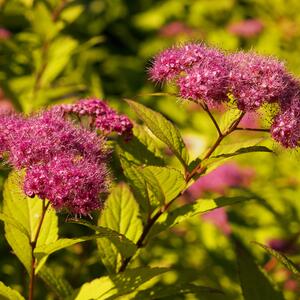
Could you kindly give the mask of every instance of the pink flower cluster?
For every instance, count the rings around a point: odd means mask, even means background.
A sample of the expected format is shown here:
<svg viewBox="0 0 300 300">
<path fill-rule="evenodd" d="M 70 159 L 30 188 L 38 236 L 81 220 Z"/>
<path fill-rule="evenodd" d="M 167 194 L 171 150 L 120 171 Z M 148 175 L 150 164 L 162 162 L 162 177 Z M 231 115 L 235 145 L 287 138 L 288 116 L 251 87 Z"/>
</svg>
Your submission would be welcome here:
<svg viewBox="0 0 300 300">
<path fill-rule="evenodd" d="M 101 195 L 107 192 L 110 180 L 107 164 L 108 152 L 105 146 L 105 137 L 97 136 L 96 132 L 77 126 L 72 122 L 65 119 L 63 113 L 58 110 L 51 110 L 25 117 L 20 115 L 0 115 L 0 155 L 6 158 L 9 163 L 18 170 L 25 169 L 26 173 L 23 186 L 25 194 L 31 197 L 38 196 L 42 199 L 48 199 L 54 208 L 60 211 L 67 211 L 74 214 L 88 215 L 91 211 L 103 207 L 103 202 Z"/>
<path fill-rule="evenodd" d="M 74 104 L 65 104 L 54 108 L 59 109 L 66 114 L 75 114 L 80 117 L 83 116 L 87 116 L 91 117 L 91 125 L 101 130 L 104 134 L 108 134 L 114 132 L 125 137 L 125 139 L 129 139 L 132 135 L 132 131 L 133 125 L 127 116 L 118 114 L 117 112 L 108 106 L 105 102 L 98 99 L 83 99 Z"/>
<path fill-rule="evenodd" d="M 244 20 L 234 23 L 230 24 L 229 28 L 228 26 L 228 31 L 233 34 L 240 37 L 248 38 L 256 36 L 261 33 L 264 27 L 262 22 L 260 20 L 256 19 L 247 19 L 249 20 Z"/>
<path fill-rule="evenodd" d="M 226 54 L 217 49 L 210 48 L 203 44 L 194 43 L 168 49 L 157 55 L 154 59 L 152 66 L 149 71 L 150 79 L 158 82 L 173 81 L 178 87 L 180 97 L 197 102 L 204 102 L 211 107 L 215 107 L 224 102 L 228 102 L 233 97 L 238 108 L 244 112 L 256 112 L 262 105 L 276 103 L 279 107 L 279 113 L 274 119 L 271 131 L 273 138 L 285 147 L 296 147 L 300 139 L 300 128 L 299 115 L 300 111 L 299 82 L 286 69 L 283 63 L 271 57 L 261 56 L 252 52 L 239 52 Z"/>
<path fill-rule="evenodd" d="M 196 199 L 203 196 L 206 192 L 212 192 L 220 194 L 225 194 L 229 187 L 244 187 L 248 186 L 251 182 L 254 176 L 254 171 L 249 168 L 242 168 L 234 163 L 228 163 L 219 167 L 208 174 L 200 177 L 187 191 L 192 199 Z"/>
</svg>

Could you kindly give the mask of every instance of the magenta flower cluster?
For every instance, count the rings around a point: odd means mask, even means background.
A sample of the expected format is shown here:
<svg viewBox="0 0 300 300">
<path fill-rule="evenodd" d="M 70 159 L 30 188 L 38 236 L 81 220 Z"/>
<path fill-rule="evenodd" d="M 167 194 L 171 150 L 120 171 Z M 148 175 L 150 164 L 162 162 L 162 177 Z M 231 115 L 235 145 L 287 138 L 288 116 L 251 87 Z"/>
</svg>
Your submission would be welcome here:
<svg viewBox="0 0 300 300">
<path fill-rule="evenodd" d="M 261 56 L 252 52 L 241 52 L 225 54 L 220 50 L 208 47 L 203 44 L 188 44 L 183 46 L 167 49 L 155 57 L 149 72 L 151 80 L 158 82 L 174 82 L 178 87 L 180 97 L 200 103 L 204 102 L 210 107 L 217 106 L 234 98 L 237 106 L 242 112 L 254 112 L 266 104 L 276 103 L 280 109 L 274 120 L 271 130 L 272 137 L 285 147 L 296 147 L 300 139 L 300 127 L 299 116 L 300 99 L 299 95 L 300 83 L 286 69 L 283 63 L 271 57 Z"/>
<path fill-rule="evenodd" d="M 102 195 L 108 192 L 110 181 L 109 171 L 107 165 L 109 153 L 105 144 L 106 138 L 102 135 L 98 136 L 96 132 L 78 125 L 66 118 L 65 112 L 60 106 L 47 111 L 26 117 L 19 114 L 0 115 L 0 155 L 8 161 L 17 170 L 25 169 L 24 192 L 30 197 L 38 196 L 42 199 L 48 199 L 54 208 L 60 211 L 66 211 L 73 214 L 86 215 L 92 211 L 103 206 Z M 106 105 L 101 107 L 101 102 L 93 100 L 81 102 L 77 105 L 71 106 L 71 110 L 80 114 L 94 114 L 101 117 L 104 125 L 105 117 L 100 109 L 105 109 L 112 114 Z M 129 119 L 122 117 L 115 119 L 109 130 L 113 128 L 121 134 L 129 130 Z M 118 128 L 117 120 L 121 122 Z"/>
<path fill-rule="evenodd" d="M 117 112 L 108 106 L 105 102 L 98 99 L 83 99 L 74 104 L 64 104 L 59 107 L 64 113 L 69 114 L 75 114 L 80 117 L 83 116 L 87 116 L 91 117 L 91 125 L 99 129 L 105 134 L 109 134 L 114 132 L 125 137 L 125 139 L 129 139 L 132 135 L 132 130 L 133 126 L 132 123 L 127 116 L 118 114 Z"/>
</svg>

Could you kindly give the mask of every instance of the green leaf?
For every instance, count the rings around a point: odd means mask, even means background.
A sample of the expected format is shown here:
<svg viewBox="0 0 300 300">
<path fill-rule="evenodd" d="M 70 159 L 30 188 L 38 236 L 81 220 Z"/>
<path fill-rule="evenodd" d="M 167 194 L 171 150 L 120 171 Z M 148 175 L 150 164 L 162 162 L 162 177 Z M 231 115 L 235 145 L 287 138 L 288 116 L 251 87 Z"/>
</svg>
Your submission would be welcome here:
<svg viewBox="0 0 300 300">
<path fill-rule="evenodd" d="M 41 279 L 47 284 L 60 299 L 65 299 L 70 296 L 74 294 L 74 291 L 70 284 L 63 278 L 54 273 L 50 268 L 44 265 L 40 270 L 38 274 Z"/>
<path fill-rule="evenodd" d="M 40 246 L 35 248 L 34 254 L 36 258 L 40 259 L 55 252 L 63 249 L 78 243 L 83 242 L 90 240 L 97 239 L 106 238 L 114 242 L 114 245 L 117 246 L 120 252 L 122 251 L 129 256 L 133 253 L 133 249 L 136 250 L 134 243 L 128 243 L 128 240 L 124 238 L 124 236 L 106 228 L 99 228 L 98 232 L 102 232 L 99 234 L 93 235 L 76 238 L 69 238 L 71 239 L 66 238 L 58 239 L 57 241 L 50 244 Z"/>
<path fill-rule="evenodd" d="M 76 20 L 80 15 L 83 11 L 84 9 L 84 5 L 82 4 L 73 4 L 75 5 L 71 5 L 63 9 L 63 10 L 60 15 L 60 19 L 68 23 L 70 23 Z"/>
<path fill-rule="evenodd" d="M 207 212 L 213 210 L 217 208 L 235 204 L 254 199 L 251 197 L 240 196 L 242 197 L 220 197 L 216 199 L 199 199 L 194 202 L 190 204 L 185 205 L 175 209 L 172 211 L 163 213 L 152 228 L 148 236 L 148 239 L 151 238 L 161 232 L 168 229 L 185 220 L 198 214 Z"/>
<path fill-rule="evenodd" d="M 232 109 L 228 109 L 222 116 L 219 122 L 219 126 L 222 132 L 225 132 L 233 122 L 239 118 L 241 114 L 241 111 L 238 109 L 230 108 Z"/>
<path fill-rule="evenodd" d="M 168 202 L 177 196 L 185 188 L 186 184 L 185 180 L 180 171 L 172 168 L 155 166 L 139 167 L 133 165 L 124 159 L 120 159 L 124 172 L 124 173 L 133 189 L 136 197 L 141 207 L 143 212 L 147 212 L 149 214 L 150 207 L 155 208 Z"/>
<path fill-rule="evenodd" d="M 19 222 L 13 218 L 6 215 L 2 213 L 0 213 L 0 220 L 4 221 L 7 224 L 9 224 L 13 226 L 29 238 L 28 232 L 24 226 Z"/>
<path fill-rule="evenodd" d="M 283 296 L 281 292 L 276 290 L 270 280 L 265 273 L 255 262 L 252 256 L 248 251 L 239 241 L 235 240 L 236 255 L 237 257 L 239 273 L 243 295 L 245 300 L 264 300 L 268 299 L 277 300 L 284 300 Z"/>
<path fill-rule="evenodd" d="M 300 276 L 300 268 L 287 257 L 283 254 L 267 246 L 257 242 L 251 242 L 261 247 L 268 253 L 274 257 L 280 262 L 290 271 L 297 276 Z"/>
<path fill-rule="evenodd" d="M 114 299 L 123 295 L 130 293 L 135 290 L 139 287 L 144 283 L 155 277 L 168 271 L 170 269 L 162 268 L 157 268 L 141 267 L 143 268 L 129 269 L 119 274 L 110 276 L 101 277 L 83 285 L 80 290 L 75 300 L 81 300 L 92 299 L 103 300 Z"/>
<path fill-rule="evenodd" d="M 175 284 L 168 286 L 158 286 L 145 290 L 141 291 L 136 294 L 136 299 L 145 300 L 153 300 L 170 297 L 172 296 L 177 297 L 181 295 L 189 294 L 193 294 L 197 296 L 202 297 L 201 296 L 205 298 L 205 295 L 210 294 L 223 294 L 220 290 L 208 287 L 196 285 L 197 284 L 187 283 L 184 283 L 180 284 Z"/>
<path fill-rule="evenodd" d="M 149 166 L 142 169 L 142 172 L 147 182 L 151 183 L 152 190 L 157 196 L 161 204 L 165 204 L 172 200 L 176 197 L 182 192 L 186 185 L 185 179 L 184 178 L 180 171 L 170 168 L 153 166 Z"/>
<path fill-rule="evenodd" d="M 129 257 L 133 255 L 136 251 L 136 245 L 123 234 L 121 234 L 116 231 L 106 227 L 98 226 L 91 224 L 86 221 L 82 220 L 71 220 L 71 222 L 85 226 L 95 231 L 100 235 L 100 239 L 102 237 L 110 240 L 116 247 L 121 254 L 125 257 Z"/>
<path fill-rule="evenodd" d="M 103 300 L 112 295 L 116 292 L 112 289 L 114 289 L 114 285 L 111 279 L 107 276 L 105 276 L 86 283 L 81 287 L 79 292 L 74 300 L 83 300 L 92 299 Z"/>
<path fill-rule="evenodd" d="M 111 278 L 115 285 L 117 292 L 116 294 L 106 299 L 109 300 L 116 299 L 123 295 L 125 295 L 134 291 L 140 287 L 143 284 L 153 278 L 164 273 L 168 272 L 170 270 L 167 268 L 161 268 L 139 267 L 141 268 L 129 269 L 125 271 L 112 277 Z"/>
<path fill-rule="evenodd" d="M 0 299 L 3 300 L 25 300 L 25 299 L 18 291 L 14 290 L 11 288 L 5 285 L 1 282 L 0 283 Z"/>
<path fill-rule="evenodd" d="M 251 146 L 247 147 L 242 147 L 229 153 L 224 153 L 218 154 L 207 159 L 202 161 L 202 165 L 203 169 L 206 169 L 206 173 L 209 171 L 211 171 L 225 161 L 230 158 L 236 156 L 243 154 L 251 153 L 256 152 L 263 152 L 272 153 L 274 152 L 270 149 L 264 146 Z M 232 147 L 232 146 L 233 145 L 229 146 Z"/>
<path fill-rule="evenodd" d="M 99 218 L 98 225 L 111 229 L 123 235 L 133 242 L 137 242 L 143 231 L 143 227 L 139 210 L 139 206 L 130 190 L 126 184 L 122 183 L 114 188 L 107 200 L 105 208 Z M 113 273 L 117 271 L 120 266 L 123 258 L 133 255 L 132 251 L 126 253 L 122 252 L 119 254 L 115 246 L 107 239 L 99 239 L 97 242 L 101 260 L 108 270 L 109 272 Z"/>
<path fill-rule="evenodd" d="M 21 189 L 22 181 L 22 175 L 16 172 L 12 172 L 5 183 L 4 189 L 3 212 L 5 227 L 5 237 L 16 255 L 24 265 L 28 272 L 30 272 L 32 258 L 30 242 L 34 240 L 43 208 L 43 201 L 37 197 L 33 198 L 26 197 Z M 45 215 L 37 242 L 37 247 L 51 243 L 57 240 L 58 234 L 57 217 L 53 209 L 48 209 Z M 39 262 L 36 269 L 36 273 L 45 261 L 46 257 L 45 256 L 44 260 Z"/>
<path fill-rule="evenodd" d="M 164 165 L 163 155 L 153 139 L 143 126 L 135 124 L 133 128 L 133 136 L 131 140 L 127 142 L 122 139 L 119 140 L 119 146 L 117 149 L 119 157 L 124 157 L 128 161 L 134 163 L 138 165 Z"/>
<path fill-rule="evenodd" d="M 51 43 L 48 54 L 47 61 L 47 65 L 45 69 L 41 78 L 41 86 L 46 86 L 49 84 L 62 72 L 69 61 L 71 56 L 76 48 L 78 44 L 75 40 L 69 37 L 59 37 L 55 41 Z"/>
<path fill-rule="evenodd" d="M 179 131 L 174 125 L 161 114 L 150 109 L 139 103 L 129 100 L 127 100 L 128 104 L 132 107 L 139 117 L 139 118 L 143 120 L 152 133 L 159 139 L 167 145 L 174 154 L 179 160 L 186 170 L 188 167 L 189 159 L 187 150 Z"/>
<path fill-rule="evenodd" d="M 129 183 L 132 188 L 134 195 L 138 202 L 143 213 L 147 215 L 149 214 L 150 207 L 150 203 L 154 204 L 153 203 L 153 202 L 150 198 L 150 197 L 147 185 L 144 177 L 140 169 L 136 166 L 126 160 L 126 159 L 122 158 L 120 160 L 123 171 Z"/>
</svg>

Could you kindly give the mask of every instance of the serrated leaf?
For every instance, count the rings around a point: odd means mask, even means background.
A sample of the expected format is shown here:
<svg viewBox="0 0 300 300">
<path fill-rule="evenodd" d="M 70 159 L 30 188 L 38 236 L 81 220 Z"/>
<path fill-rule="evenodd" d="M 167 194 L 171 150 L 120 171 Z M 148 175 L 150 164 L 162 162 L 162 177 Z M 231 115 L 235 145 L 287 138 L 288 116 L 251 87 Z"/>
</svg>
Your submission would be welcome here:
<svg viewBox="0 0 300 300">
<path fill-rule="evenodd" d="M 0 283 L 0 299 L 5 300 L 25 300 L 25 299 L 18 291 L 14 290 L 11 288 L 5 285 L 1 282 Z"/>
<path fill-rule="evenodd" d="M 274 257 L 280 262 L 290 271 L 297 276 L 300 276 L 300 268 L 287 257 L 283 254 L 267 246 L 257 242 L 251 242 L 261 247 L 268 253 Z"/>
<path fill-rule="evenodd" d="M 186 185 L 185 179 L 184 178 L 180 171 L 171 168 L 165 167 L 149 166 L 142 169 L 142 173 L 143 173 L 147 182 L 151 182 L 151 186 L 159 199 L 161 204 L 165 204 L 172 200 L 182 192 Z"/>
<path fill-rule="evenodd" d="M 113 189 L 106 202 L 106 206 L 99 218 L 98 225 L 114 230 L 125 236 L 133 242 L 137 242 L 143 230 L 143 226 L 140 215 L 139 206 L 130 190 L 126 184 L 122 183 Z M 108 270 L 109 272 L 113 273 L 117 271 L 121 263 L 122 259 L 133 255 L 133 253 L 118 253 L 117 249 L 111 243 L 108 239 L 97 240 L 97 243 L 101 260 Z"/>
<path fill-rule="evenodd" d="M 26 197 L 21 189 L 22 181 L 22 175 L 16 172 L 12 172 L 5 183 L 4 188 L 3 210 L 3 214 L 8 218 L 5 222 L 5 237 L 16 255 L 23 264 L 28 272 L 30 272 L 32 258 L 30 242 L 34 240 L 43 208 L 43 201 L 37 197 L 33 198 Z M 51 243 L 57 240 L 58 234 L 57 217 L 55 211 L 51 209 L 48 209 L 45 215 L 38 239 L 36 243 L 37 247 Z M 45 261 L 46 257 L 45 256 L 44 260 L 39 262 L 36 268 L 37 273 L 39 269 Z M 15 225 L 19 223 L 23 224 L 22 227 Z M 12 225 L 12 220 L 15 220 L 15 224 Z"/>
<path fill-rule="evenodd" d="M 82 220 L 72 220 L 70 221 L 74 223 L 83 225 L 95 231 L 103 237 L 109 239 L 117 248 L 124 257 L 128 257 L 132 256 L 135 252 L 136 250 L 136 246 L 133 241 L 129 239 L 123 234 L 118 233 L 118 232 L 107 227 L 98 226 L 91 224 L 86 221 Z"/>
<path fill-rule="evenodd" d="M 131 140 L 127 142 L 122 139 L 119 140 L 119 146 L 117 150 L 119 157 L 125 157 L 126 160 L 132 163 L 139 165 L 159 165 L 161 166 L 165 164 L 164 161 L 163 156 L 160 150 L 156 144 L 155 144 L 154 140 L 149 134 L 143 126 L 135 124 L 133 128 L 133 136 Z"/>
<path fill-rule="evenodd" d="M 188 167 L 189 159 L 187 150 L 179 131 L 174 125 L 161 114 L 150 109 L 139 103 L 129 100 L 127 100 L 128 104 L 132 107 L 139 117 L 139 118 L 143 120 L 152 133 L 159 139 L 167 145 L 174 154 L 179 160 L 186 170 Z"/>
<path fill-rule="evenodd" d="M 285 300 L 281 292 L 275 289 L 269 278 L 268 278 L 266 274 L 255 262 L 252 256 L 244 246 L 240 242 L 236 240 L 235 242 L 236 254 L 238 263 L 239 275 L 241 283 L 242 292 L 245 300 L 264 300 L 268 299 L 277 300 Z"/>
<path fill-rule="evenodd" d="M 7 224 L 14 226 L 17 229 L 29 238 L 29 236 L 28 232 L 24 226 L 19 222 L 13 218 L 1 213 L 0 214 L 0 220 L 1 220 Z"/>
<path fill-rule="evenodd" d="M 78 243 L 96 239 L 106 238 L 113 242 L 116 247 L 118 247 L 119 251 L 127 254 L 127 256 L 131 256 L 136 249 L 134 244 L 129 242 L 125 239 L 123 235 L 119 234 L 116 232 L 107 228 L 98 228 L 98 232 L 102 233 L 98 234 L 76 238 L 69 238 L 71 239 L 66 238 L 58 239 L 57 241 L 50 244 L 40 246 L 35 248 L 34 254 L 36 258 L 40 259 L 55 252 L 63 249 Z"/>
<path fill-rule="evenodd" d="M 154 277 L 169 271 L 169 269 L 163 268 L 157 268 L 141 267 L 143 268 L 129 269 L 119 274 L 110 276 L 110 277 L 107 276 L 96 279 L 88 283 L 85 283 L 81 288 L 75 300 L 81 300 L 94 299 L 101 300 L 108 299 L 112 300 L 121 296 L 129 293 L 137 289 L 141 285 L 149 280 Z"/>
<path fill-rule="evenodd" d="M 120 160 L 123 171 L 129 183 L 132 188 L 134 195 L 138 202 L 143 213 L 148 214 L 151 205 L 149 204 L 152 202 L 149 195 L 148 188 L 143 175 L 139 168 L 126 160 L 127 159 L 121 158 Z"/>
<path fill-rule="evenodd" d="M 221 197 L 214 199 L 199 199 L 194 202 L 190 204 L 185 205 L 175 209 L 172 211 L 163 213 L 152 228 L 148 236 L 148 239 L 151 238 L 161 232 L 168 229 L 185 220 L 198 214 L 207 212 L 215 209 L 221 207 L 232 205 L 253 199 L 253 197 L 248 197 L 242 196 L 240 197 Z"/>
<path fill-rule="evenodd" d="M 264 146 L 250 146 L 248 147 L 244 147 L 240 148 L 233 152 L 227 153 L 223 153 L 213 156 L 212 156 L 208 159 L 202 161 L 202 168 L 206 170 L 206 172 L 211 171 L 217 167 L 222 163 L 228 159 L 233 157 L 236 156 L 249 153 L 258 152 L 272 153 L 274 152 L 270 149 Z"/>
<path fill-rule="evenodd" d="M 228 109 L 222 116 L 219 122 L 219 126 L 222 132 L 226 131 L 233 122 L 238 119 L 238 118 L 241 114 L 241 111 L 238 109 L 230 108 L 232 109 Z"/>
<path fill-rule="evenodd" d="M 208 294 L 222 294 L 222 291 L 221 291 L 217 289 L 198 285 L 190 283 L 184 283 L 182 284 L 174 284 L 170 286 L 158 286 L 145 290 L 141 291 L 136 294 L 136 299 L 143 300 L 153 300 L 160 299 L 173 296 L 177 297 L 178 296 L 188 294 L 193 294 L 197 296 L 204 297 Z"/>
<path fill-rule="evenodd" d="M 54 273 L 50 268 L 44 265 L 40 270 L 38 274 L 41 279 L 47 284 L 60 299 L 65 299 L 70 296 L 74 294 L 74 291 L 70 284 L 63 278 Z"/>
</svg>

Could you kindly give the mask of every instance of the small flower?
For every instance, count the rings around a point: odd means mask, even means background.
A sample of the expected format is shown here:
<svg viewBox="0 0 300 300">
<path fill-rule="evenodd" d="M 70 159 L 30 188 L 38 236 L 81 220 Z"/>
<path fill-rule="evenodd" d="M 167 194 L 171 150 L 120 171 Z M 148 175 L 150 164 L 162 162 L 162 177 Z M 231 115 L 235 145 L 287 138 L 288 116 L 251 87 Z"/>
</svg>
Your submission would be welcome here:
<svg viewBox="0 0 300 300">
<path fill-rule="evenodd" d="M 54 107 L 54 110 L 58 112 L 61 111 L 66 114 L 72 113 L 81 116 L 88 116 L 92 118 L 91 122 L 95 127 L 99 129 L 105 134 L 109 134 L 114 132 L 125 137 L 125 139 L 129 139 L 132 135 L 132 131 L 133 125 L 127 116 L 118 114 L 117 112 L 108 106 L 105 102 L 98 99 L 84 99 L 74 104 L 67 104 L 59 106 Z"/>
<path fill-rule="evenodd" d="M 179 78 L 177 82 L 180 96 L 185 99 L 191 99 L 195 101 L 204 100 L 208 105 L 213 106 L 220 104 L 223 101 L 227 101 L 228 99 L 227 95 L 228 91 L 228 76 L 229 70 L 226 58 L 222 53 L 214 49 L 210 49 L 205 57 L 190 69 L 186 71 L 186 74 Z"/>
<path fill-rule="evenodd" d="M 100 196 L 107 192 L 110 180 L 107 165 L 108 154 L 105 144 L 105 139 L 90 130 L 77 126 L 72 122 L 65 119 L 62 112 L 51 110 L 25 117 L 18 115 L 0 116 L 0 154 L 7 153 L 7 160 L 16 169 L 25 169 L 26 173 L 23 187 L 25 194 L 31 197 L 38 196 L 42 199 L 48 199 L 54 208 L 77 214 L 86 215 L 95 209 L 101 208 L 103 203 Z"/>
<path fill-rule="evenodd" d="M 166 37 L 175 37 L 181 35 L 185 35 L 190 36 L 194 34 L 195 33 L 194 29 L 179 21 L 174 21 L 162 27 L 159 32 L 161 36 Z"/>
<path fill-rule="evenodd" d="M 48 199 L 56 210 L 60 211 L 65 210 L 74 214 L 86 215 L 92 211 L 103 207 L 103 200 L 101 200 L 101 195 L 107 192 L 108 186 L 108 180 L 107 182 L 108 172 L 105 163 L 101 163 L 97 162 L 92 159 L 82 158 L 78 159 L 69 155 L 60 154 L 54 157 L 45 164 L 32 166 L 27 169 L 26 176 L 24 182 L 24 188 L 25 194 L 31 197 L 36 195 L 43 199 Z"/>
<path fill-rule="evenodd" d="M 282 97 L 286 96 L 286 92 L 290 85 L 291 78 L 287 72 L 283 63 L 273 58 L 260 56 L 254 53 L 239 52 L 229 55 L 230 66 L 229 81 L 230 91 L 233 95 L 237 103 L 238 108 L 243 111 L 255 111 L 265 103 L 270 103 L 279 102 Z"/>
<path fill-rule="evenodd" d="M 256 36 L 262 31 L 264 26 L 263 25 L 261 21 L 257 19 L 251 19 L 247 20 L 243 20 L 235 23 L 230 24 L 229 28 L 228 26 L 228 31 L 233 34 L 240 37 L 248 38 Z"/>
<path fill-rule="evenodd" d="M 5 28 L 1 27 L 0 28 L 0 41 L 2 40 L 6 40 L 10 38 L 12 34 L 11 33 L 10 31 Z"/>
<path fill-rule="evenodd" d="M 274 119 L 273 123 L 271 127 L 271 134 L 274 139 L 285 147 L 288 148 L 293 148 L 297 147 L 300 140 L 300 100 L 299 103 L 299 108 L 295 106 L 291 106 L 289 109 L 282 113 L 280 112 Z"/>
<path fill-rule="evenodd" d="M 219 167 L 208 174 L 201 177 L 187 190 L 188 194 L 194 199 L 201 197 L 208 192 L 213 192 L 221 194 L 225 194 L 229 187 L 235 187 L 248 186 L 251 182 L 254 176 L 254 171 L 250 168 L 242 168 L 236 164 L 232 163 L 228 163 Z"/>
</svg>

